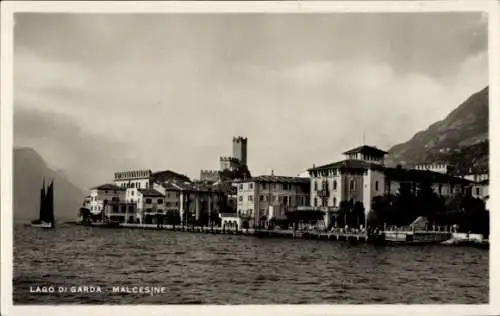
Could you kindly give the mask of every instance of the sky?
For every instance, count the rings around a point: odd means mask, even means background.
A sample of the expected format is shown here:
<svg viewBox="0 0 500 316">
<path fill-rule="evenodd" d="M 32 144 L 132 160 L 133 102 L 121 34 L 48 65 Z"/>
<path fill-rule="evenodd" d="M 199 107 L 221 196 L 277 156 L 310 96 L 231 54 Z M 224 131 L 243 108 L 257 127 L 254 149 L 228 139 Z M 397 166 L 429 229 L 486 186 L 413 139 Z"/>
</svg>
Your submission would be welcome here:
<svg viewBox="0 0 500 316">
<path fill-rule="evenodd" d="M 313 166 L 339 160 L 343 151 L 363 144 L 363 130 L 366 144 L 387 150 L 444 117 L 468 97 L 488 85 L 487 34 L 487 17 L 479 13 L 345 13 L 297 14 L 82 14 L 16 13 L 14 32 L 14 146 L 34 148 L 54 170 L 62 170 L 72 182 L 84 188 L 112 181 L 114 171 L 139 169 L 172 170 L 197 179 L 200 169 L 218 169 L 219 157 L 232 154 L 232 136 L 248 136 L 248 165 L 253 175 L 274 174 L 294 176 Z"/>
</svg>

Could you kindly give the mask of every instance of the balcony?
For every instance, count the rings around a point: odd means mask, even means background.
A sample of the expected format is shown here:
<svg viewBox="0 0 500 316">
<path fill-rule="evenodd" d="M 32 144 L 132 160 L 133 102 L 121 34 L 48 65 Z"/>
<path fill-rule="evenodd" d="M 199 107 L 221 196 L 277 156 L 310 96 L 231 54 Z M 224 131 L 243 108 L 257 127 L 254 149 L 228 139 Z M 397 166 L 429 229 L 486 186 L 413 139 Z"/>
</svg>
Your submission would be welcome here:
<svg viewBox="0 0 500 316">
<path fill-rule="evenodd" d="M 317 195 L 320 197 L 328 197 L 330 194 L 329 190 L 326 188 L 324 188 L 320 190 L 317 190 Z"/>
</svg>

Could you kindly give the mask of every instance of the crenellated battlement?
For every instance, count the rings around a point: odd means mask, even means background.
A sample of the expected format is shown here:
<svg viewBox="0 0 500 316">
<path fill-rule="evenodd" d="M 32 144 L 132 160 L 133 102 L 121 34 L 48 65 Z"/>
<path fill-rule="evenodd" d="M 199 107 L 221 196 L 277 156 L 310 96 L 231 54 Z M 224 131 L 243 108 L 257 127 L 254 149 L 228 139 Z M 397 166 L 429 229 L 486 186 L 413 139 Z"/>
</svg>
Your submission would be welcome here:
<svg viewBox="0 0 500 316">
<path fill-rule="evenodd" d="M 219 178 L 219 171 L 217 170 L 201 170 L 200 173 L 200 180 L 203 181 L 212 181 L 214 182 L 218 180 Z"/>
<path fill-rule="evenodd" d="M 239 162 L 239 159 L 238 159 L 234 157 L 230 157 L 222 156 L 224 157 L 220 157 L 220 161 L 223 162 L 231 162 L 235 163 Z"/>
<path fill-rule="evenodd" d="M 218 170 L 202 170 L 201 169 L 200 174 L 202 177 L 205 176 L 218 176 L 219 172 Z"/>
<path fill-rule="evenodd" d="M 233 142 L 239 143 L 242 142 L 240 143 L 245 143 L 247 142 L 247 138 L 246 137 L 236 136 L 238 137 L 233 137 Z"/>
</svg>

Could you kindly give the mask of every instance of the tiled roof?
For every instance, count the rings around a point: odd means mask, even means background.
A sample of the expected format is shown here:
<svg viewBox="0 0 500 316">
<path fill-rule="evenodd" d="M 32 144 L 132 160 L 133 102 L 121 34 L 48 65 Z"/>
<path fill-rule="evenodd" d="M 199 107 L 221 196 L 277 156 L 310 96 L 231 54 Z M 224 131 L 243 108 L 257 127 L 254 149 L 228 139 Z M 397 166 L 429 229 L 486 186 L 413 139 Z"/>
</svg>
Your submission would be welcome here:
<svg viewBox="0 0 500 316">
<path fill-rule="evenodd" d="M 400 168 L 384 168 L 384 173 L 386 177 L 390 180 L 399 181 L 411 181 L 420 182 L 429 181 L 433 183 L 444 183 L 465 184 L 469 184 L 473 182 L 465 179 L 444 174 L 427 170 L 406 169 Z"/>
<path fill-rule="evenodd" d="M 169 180 L 186 181 L 186 182 L 190 181 L 189 177 L 185 176 L 185 175 L 174 172 L 170 170 L 166 170 L 162 171 L 158 171 L 151 174 L 152 181 L 161 182 L 167 181 Z"/>
<path fill-rule="evenodd" d="M 244 180 L 239 180 L 234 182 L 262 182 L 281 183 L 310 183 L 310 179 L 309 178 L 297 177 L 279 176 L 271 175 L 263 175 L 255 177 L 254 177 Z"/>
<path fill-rule="evenodd" d="M 137 189 L 144 195 L 142 196 L 153 197 L 163 197 L 164 195 L 156 190 L 154 189 L 148 188 L 146 189 Z"/>
<path fill-rule="evenodd" d="M 370 169 L 379 169 L 383 168 L 381 165 L 373 163 L 369 163 L 361 160 L 347 159 L 348 160 L 344 160 L 312 168 L 307 171 L 311 171 L 323 170 L 334 169 L 360 169 L 360 170 L 372 168 Z"/>
<path fill-rule="evenodd" d="M 126 189 L 121 187 L 114 185 L 116 184 L 104 184 L 99 186 L 91 188 L 93 190 L 98 190 L 121 191 L 125 190 Z"/>
<path fill-rule="evenodd" d="M 387 152 L 371 146 L 364 145 L 344 152 L 344 154 L 349 154 L 360 153 L 369 155 L 380 156 L 387 154 Z"/>
</svg>

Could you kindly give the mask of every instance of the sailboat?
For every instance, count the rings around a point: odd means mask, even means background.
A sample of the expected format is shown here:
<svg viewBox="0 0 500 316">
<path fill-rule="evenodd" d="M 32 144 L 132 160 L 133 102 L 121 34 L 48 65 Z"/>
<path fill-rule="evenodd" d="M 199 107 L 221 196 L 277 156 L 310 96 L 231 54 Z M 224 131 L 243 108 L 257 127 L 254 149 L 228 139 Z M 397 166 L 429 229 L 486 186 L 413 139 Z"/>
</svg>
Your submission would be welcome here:
<svg viewBox="0 0 500 316">
<path fill-rule="evenodd" d="M 40 202 L 39 215 L 39 219 L 32 221 L 30 226 L 34 227 L 47 228 L 55 228 L 54 207 L 53 180 L 45 191 L 45 180 L 43 183 L 40 194 Z"/>
</svg>

